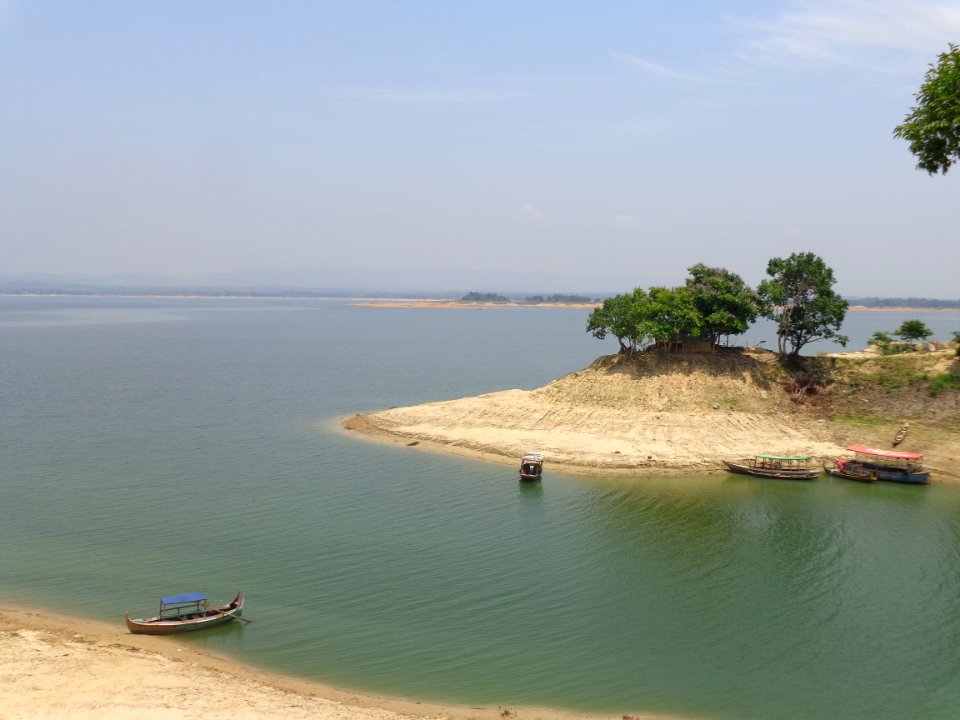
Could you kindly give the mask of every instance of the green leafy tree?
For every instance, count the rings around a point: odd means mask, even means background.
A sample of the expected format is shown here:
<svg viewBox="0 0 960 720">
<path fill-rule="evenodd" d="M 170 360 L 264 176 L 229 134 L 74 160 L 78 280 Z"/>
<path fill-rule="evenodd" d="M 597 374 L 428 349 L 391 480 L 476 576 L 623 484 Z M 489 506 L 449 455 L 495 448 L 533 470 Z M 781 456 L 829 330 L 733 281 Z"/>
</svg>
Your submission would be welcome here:
<svg viewBox="0 0 960 720">
<path fill-rule="evenodd" d="M 868 340 L 868 344 L 882 348 L 889 345 L 893 342 L 893 338 L 888 333 L 880 331 L 876 331 Z"/>
<path fill-rule="evenodd" d="M 686 281 L 686 288 L 691 292 L 694 304 L 702 319 L 702 333 L 715 345 L 721 337 L 742 334 L 756 321 L 759 310 L 757 296 L 739 275 L 722 268 L 711 268 L 701 263 L 688 268 L 690 276 Z"/>
<path fill-rule="evenodd" d="M 902 343 L 896 343 L 890 334 L 881 331 L 877 331 L 868 339 L 868 344 L 877 347 L 883 355 L 895 355 L 904 352 L 908 347 Z"/>
<path fill-rule="evenodd" d="M 899 328 L 894 334 L 906 342 L 917 341 L 923 341 L 933 335 L 932 331 L 920 320 L 906 320 L 901 324 Z"/>
<path fill-rule="evenodd" d="M 644 306 L 647 301 L 647 294 L 638 287 L 632 293 L 619 295 L 605 299 L 600 307 L 594 309 L 589 316 L 586 330 L 599 339 L 604 339 L 609 333 L 618 339 L 621 353 L 635 353 L 645 337 L 638 331 Z"/>
<path fill-rule="evenodd" d="M 777 323 L 778 351 L 780 357 L 797 357 L 804 346 L 810 342 L 822 339 L 835 339 L 842 345 L 846 345 L 847 337 L 838 334 L 849 304 L 832 288 L 836 281 L 831 270 L 818 255 L 809 252 L 791 254 L 787 259 L 773 258 L 768 262 L 767 273 L 771 279 L 761 281 L 757 289 L 762 315 Z"/>
<path fill-rule="evenodd" d="M 947 52 L 941 53 L 937 65 L 931 65 L 916 96 L 917 104 L 905 118 L 903 123 L 895 128 L 894 135 L 908 142 L 910 150 L 918 159 L 917 167 L 932 175 L 938 172 L 945 174 L 953 163 L 960 161 L 960 47 L 951 43 Z"/>
<path fill-rule="evenodd" d="M 688 287 L 667 288 L 663 287 L 652 287 L 648 292 L 647 301 L 641 309 L 641 315 L 638 327 L 641 335 L 654 339 L 664 345 L 670 341 L 685 336 L 699 336 L 703 329 L 703 319 L 696 307 L 693 294 Z"/>
</svg>

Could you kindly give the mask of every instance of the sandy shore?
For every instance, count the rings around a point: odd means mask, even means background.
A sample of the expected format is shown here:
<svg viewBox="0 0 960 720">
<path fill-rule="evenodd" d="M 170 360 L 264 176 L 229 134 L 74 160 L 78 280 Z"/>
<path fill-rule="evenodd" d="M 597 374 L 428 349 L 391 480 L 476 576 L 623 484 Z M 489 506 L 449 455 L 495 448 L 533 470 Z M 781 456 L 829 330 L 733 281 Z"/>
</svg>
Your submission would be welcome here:
<svg viewBox="0 0 960 720">
<path fill-rule="evenodd" d="M 592 716 L 535 708 L 441 706 L 400 699 L 358 694 L 315 683 L 259 671 L 180 643 L 175 639 L 132 635 L 119 623 L 113 625 L 20 608 L 0 607 L 0 717 L 6 720 L 35 719 L 108 720 L 112 719 L 167 720 L 193 717 L 208 720 L 286 720 L 304 718 L 327 720 L 412 720 L 422 718 L 447 718 L 451 720 L 599 720 L 607 716 Z M 653 715 L 631 715 L 638 720 L 655 720 Z"/>
<path fill-rule="evenodd" d="M 780 386 L 765 381 L 755 367 L 767 356 L 702 359 L 659 367 L 657 358 L 650 358 L 647 367 L 630 365 L 617 356 L 610 356 L 534 391 L 508 390 L 478 396 L 391 409 L 355 416 L 342 422 L 344 429 L 378 440 L 516 465 L 524 451 L 540 451 L 546 454 L 548 467 L 579 474 L 594 475 L 690 474 L 724 470 L 723 460 L 743 459 L 758 453 L 834 458 L 844 449 L 833 441 L 825 425 L 800 412 Z"/>
<path fill-rule="evenodd" d="M 352 306 L 374 308 L 439 309 L 484 309 L 524 307 L 529 308 L 593 308 L 598 307 L 599 303 L 531 303 L 510 301 L 497 303 L 491 302 L 472 302 L 456 300 L 366 300 L 351 303 Z"/>
</svg>

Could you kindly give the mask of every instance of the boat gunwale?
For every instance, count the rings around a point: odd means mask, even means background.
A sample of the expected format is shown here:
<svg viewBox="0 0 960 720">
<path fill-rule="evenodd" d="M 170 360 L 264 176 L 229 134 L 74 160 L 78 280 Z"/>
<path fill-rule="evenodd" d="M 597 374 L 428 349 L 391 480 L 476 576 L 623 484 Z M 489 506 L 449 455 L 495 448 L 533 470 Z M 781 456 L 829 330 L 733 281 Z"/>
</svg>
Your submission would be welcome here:
<svg viewBox="0 0 960 720">
<path fill-rule="evenodd" d="M 145 618 L 130 618 L 129 613 L 125 613 L 124 620 L 131 633 L 138 634 L 175 634 L 179 632 L 188 632 L 215 626 L 235 620 L 241 617 L 245 602 L 242 592 L 238 592 L 233 599 L 224 605 L 213 607 L 208 607 L 203 616 L 189 619 L 176 619 L 157 616 Z"/>
</svg>

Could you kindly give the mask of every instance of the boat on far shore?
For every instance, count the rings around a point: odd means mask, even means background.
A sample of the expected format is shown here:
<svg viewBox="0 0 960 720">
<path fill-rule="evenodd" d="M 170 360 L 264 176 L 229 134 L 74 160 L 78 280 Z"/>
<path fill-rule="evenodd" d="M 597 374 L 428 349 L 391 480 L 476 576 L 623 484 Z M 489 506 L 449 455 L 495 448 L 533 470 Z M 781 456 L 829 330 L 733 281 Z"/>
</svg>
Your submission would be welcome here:
<svg viewBox="0 0 960 720">
<path fill-rule="evenodd" d="M 536 481 L 541 479 L 543 462 L 543 454 L 538 452 L 529 452 L 522 455 L 519 471 L 520 481 Z"/>
<path fill-rule="evenodd" d="M 739 462 L 723 461 L 730 472 L 758 477 L 784 479 L 813 480 L 821 474 L 820 468 L 813 465 L 810 456 L 782 456 L 759 454 L 751 458 Z"/>
<path fill-rule="evenodd" d="M 912 484 L 928 484 L 930 473 L 923 468 L 923 453 L 886 450 L 871 448 L 860 445 L 851 445 L 846 449 L 854 454 L 854 458 L 837 458 L 831 467 L 825 467 L 830 475 L 854 480 L 870 482 L 878 480 Z"/>
<path fill-rule="evenodd" d="M 158 615 L 150 618 L 132 619 L 125 613 L 125 622 L 130 632 L 136 634 L 164 635 L 201 630 L 217 626 L 241 618 L 244 602 L 243 594 L 238 592 L 230 602 L 221 606 L 209 606 L 206 595 L 199 592 L 194 592 L 161 598 Z"/>
</svg>

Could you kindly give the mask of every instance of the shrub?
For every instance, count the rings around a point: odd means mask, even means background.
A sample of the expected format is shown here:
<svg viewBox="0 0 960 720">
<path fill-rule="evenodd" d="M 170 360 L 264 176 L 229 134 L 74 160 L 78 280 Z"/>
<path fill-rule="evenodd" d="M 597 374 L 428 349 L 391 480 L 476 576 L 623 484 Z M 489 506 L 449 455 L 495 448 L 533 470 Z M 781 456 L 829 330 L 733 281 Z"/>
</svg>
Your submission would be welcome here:
<svg viewBox="0 0 960 720">
<path fill-rule="evenodd" d="M 956 390 L 960 391 L 960 375 L 948 372 L 934 376 L 930 384 L 929 393 L 930 397 L 936 397 L 941 394 L 944 390 Z"/>
<path fill-rule="evenodd" d="M 932 331 L 920 320 L 905 320 L 894 334 L 907 342 L 914 341 L 924 341 L 929 337 L 933 335 Z"/>
</svg>

